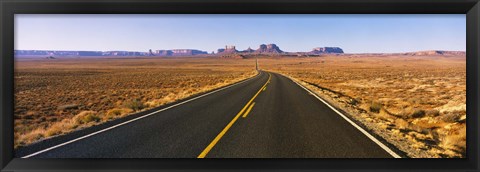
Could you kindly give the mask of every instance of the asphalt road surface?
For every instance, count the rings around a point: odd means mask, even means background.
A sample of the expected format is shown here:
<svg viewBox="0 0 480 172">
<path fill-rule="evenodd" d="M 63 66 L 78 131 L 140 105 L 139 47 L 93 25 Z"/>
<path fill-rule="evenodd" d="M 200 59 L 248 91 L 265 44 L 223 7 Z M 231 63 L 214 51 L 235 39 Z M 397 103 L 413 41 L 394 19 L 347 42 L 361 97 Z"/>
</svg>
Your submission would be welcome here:
<svg viewBox="0 0 480 172">
<path fill-rule="evenodd" d="M 381 143 L 370 137 L 312 94 L 288 78 L 276 73 L 261 72 L 257 76 L 243 82 L 188 100 L 156 109 L 129 118 L 95 127 L 56 138 L 50 139 L 16 151 L 16 156 L 26 158 L 391 158 L 397 155 Z"/>
</svg>

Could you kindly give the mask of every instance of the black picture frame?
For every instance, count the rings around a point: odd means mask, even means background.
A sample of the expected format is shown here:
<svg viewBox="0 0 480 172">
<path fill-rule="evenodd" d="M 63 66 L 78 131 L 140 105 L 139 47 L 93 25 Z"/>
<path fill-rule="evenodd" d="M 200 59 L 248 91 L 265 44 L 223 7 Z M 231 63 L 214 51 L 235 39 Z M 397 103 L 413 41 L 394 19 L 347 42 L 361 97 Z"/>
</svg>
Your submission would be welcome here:
<svg viewBox="0 0 480 172">
<path fill-rule="evenodd" d="M 223 170 L 241 171 L 276 170 L 292 171 L 303 170 L 326 171 L 461 171 L 479 171 L 479 135 L 480 128 L 478 116 L 479 94 L 479 60 L 480 4 L 478 0 L 264 0 L 258 1 L 248 0 L 141 0 L 6 0 L 0 0 L 1 25 L 1 34 L 0 51 L 2 55 L 0 59 L 1 68 L 0 73 L 1 81 L 0 102 L 0 150 L 1 154 L 0 167 L 1 171 L 103 171 L 107 170 L 114 171 L 169 171 L 173 170 L 200 171 Z M 467 26 L 467 46 L 466 50 L 467 64 L 467 157 L 458 159 L 26 159 L 14 158 L 13 145 L 13 111 L 14 31 L 14 14 L 466 14 Z"/>
</svg>

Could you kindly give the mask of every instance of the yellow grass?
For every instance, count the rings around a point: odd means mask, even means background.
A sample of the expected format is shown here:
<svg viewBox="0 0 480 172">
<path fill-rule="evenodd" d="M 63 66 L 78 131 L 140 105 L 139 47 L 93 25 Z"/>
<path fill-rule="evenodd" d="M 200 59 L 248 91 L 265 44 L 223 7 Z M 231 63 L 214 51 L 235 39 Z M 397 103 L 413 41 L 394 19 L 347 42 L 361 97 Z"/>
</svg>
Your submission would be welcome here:
<svg viewBox="0 0 480 172">
<path fill-rule="evenodd" d="M 466 92 L 466 56 L 424 56 L 348 55 L 328 56 L 304 58 L 283 58 L 279 59 L 269 58 L 260 60 L 261 66 L 265 69 L 287 75 L 295 79 L 335 105 L 349 113 L 351 117 L 362 123 L 412 157 L 464 157 L 466 148 L 465 140 Z"/>
</svg>

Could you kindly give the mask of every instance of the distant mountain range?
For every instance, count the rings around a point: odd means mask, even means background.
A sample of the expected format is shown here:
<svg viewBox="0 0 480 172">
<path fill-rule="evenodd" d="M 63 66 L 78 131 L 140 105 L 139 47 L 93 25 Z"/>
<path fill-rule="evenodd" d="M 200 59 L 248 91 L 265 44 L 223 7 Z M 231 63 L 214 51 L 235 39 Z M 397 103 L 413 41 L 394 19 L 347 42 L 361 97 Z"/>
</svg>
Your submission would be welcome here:
<svg viewBox="0 0 480 172">
<path fill-rule="evenodd" d="M 237 50 L 235 46 L 226 46 L 223 48 L 218 49 L 216 53 L 214 52 L 209 53 L 205 51 L 193 49 L 181 49 L 146 51 L 148 52 L 128 51 L 66 51 L 44 50 L 15 50 L 14 53 L 16 57 L 29 56 L 44 56 L 47 58 L 53 58 L 57 56 L 157 56 L 164 57 L 187 56 L 207 55 L 225 57 L 230 57 L 233 55 L 239 56 L 250 55 L 277 55 L 300 56 L 311 56 L 327 54 L 334 54 L 341 55 L 345 52 L 339 47 L 321 47 L 313 48 L 312 51 L 306 52 L 287 52 L 283 51 L 275 44 L 261 44 L 256 50 L 249 48 L 241 51 Z M 465 55 L 465 51 L 447 51 L 432 50 L 428 51 L 424 51 L 401 53 L 363 53 L 361 54 L 382 55 L 392 54 L 399 55 L 409 55 L 413 56 L 426 55 Z"/>
<path fill-rule="evenodd" d="M 150 54 L 147 52 L 121 51 L 65 51 L 45 50 L 15 50 L 14 53 L 15 56 L 146 56 Z"/>
<path fill-rule="evenodd" d="M 15 50 L 14 52 L 15 56 L 183 56 L 208 55 L 215 55 L 238 54 L 293 54 L 297 53 L 310 54 L 322 54 L 339 53 L 343 53 L 342 49 L 338 47 L 323 47 L 315 48 L 309 52 L 285 52 L 280 49 L 276 44 L 261 44 L 258 49 L 254 50 L 250 48 L 245 50 L 241 51 L 236 50 L 235 46 L 225 46 L 225 48 L 218 49 L 217 53 L 213 52 L 209 53 L 205 51 L 193 49 L 183 49 L 161 50 L 154 50 L 156 51 L 149 50 L 148 52 L 128 51 L 66 51 L 44 50 Z"/>
</svg>

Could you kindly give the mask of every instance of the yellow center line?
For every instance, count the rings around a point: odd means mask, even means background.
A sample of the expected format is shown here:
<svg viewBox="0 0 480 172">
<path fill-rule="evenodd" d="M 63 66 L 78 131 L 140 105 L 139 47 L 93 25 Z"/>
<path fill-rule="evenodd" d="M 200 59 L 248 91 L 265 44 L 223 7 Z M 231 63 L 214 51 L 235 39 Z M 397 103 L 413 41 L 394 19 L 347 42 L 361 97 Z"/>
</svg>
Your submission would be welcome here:
<svg viewBox="0 0 480 172">
<path fill-rule="evenodd" d="M 245 118 L 249 113 L 255 104 L 255 102 L 253 102 L 245 113 L 242 117 Z"/>
<path fill-rule="evenodd" d="M 264 87 L 263 91 L 265 91 L 267 87 Z"/>
<path fill-rule="evenodd" d="M 271 78 L 271 74 L 269 72 L 269 77 L 267 81 L 258 91 L 250 100 L 242 109 L 232 120 L 231 122 L 227 124 L 227 125 L 214 139 L 201 153 L 197 158 L 205 158 L 206 156 L 209 152 L 217 143 L 229 129 L 237 120 L 246 109 L 259 94 L 262 90 L 269 82 Z"/>
</svg>

